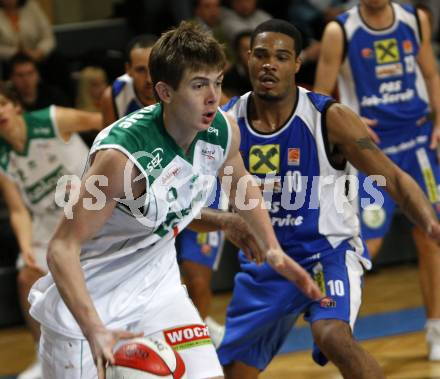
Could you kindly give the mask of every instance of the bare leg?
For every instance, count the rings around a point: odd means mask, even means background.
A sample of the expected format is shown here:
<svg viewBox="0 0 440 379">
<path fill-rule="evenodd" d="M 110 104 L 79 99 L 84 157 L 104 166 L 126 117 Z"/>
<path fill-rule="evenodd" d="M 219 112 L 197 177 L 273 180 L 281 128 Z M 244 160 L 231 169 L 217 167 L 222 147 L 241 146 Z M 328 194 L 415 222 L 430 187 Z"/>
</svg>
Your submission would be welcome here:
<svg viewBox="0 0 440 379">
<path fill-rule="evenodd" d="M 417 250 L 419 259 L 419 278 L 424 302 L 428 318 L 433 318 L 440 319 L 440 246 L 438 245 L 428 237 L 417 227 L 415 227 L 412 233 Z"/>
<path fill-rule="evenodd" d="M 381 379 L 385 377 L 377 361 L 354 340 L 352 336 L 351 330 L 348 324 L 339 320 L 320 320 L 312 323 L 312 333 L 315 342 L 328 359 L 337 366 L 344 378 L 349 379 Z"/>
<path fill-rule="evenodd" d="M 30 290 L 32 286 L 38 279 L 44 275 L 42 271 L 27 267 L 23 267 L 19 272 L 17 277 L 18 289 L 20 303 L 25 320 L 36 343 L 38 343 L 40 336 L 40 327 L 39 323 L 32 318 L 29 314 L 30 305 L 28 301 L 28 297 Z"/>
<path fill-rule="evenodd" d="M 372 239 L 366 240 L 366 244 L 372 261 L 373 260 L 376 258 L 376 257 L 381 247 L 383 242 L 383 238 L 376 238 Z"/>
<path fill-rule="evenodd" d="M 418 227 L 413 228 L 413 237 L 417 249 L 419 260 L 419 277 L 423 298 L 428 320 L 426 326 L 428 349 L 428 358 L 432 361 L 440 361 L 440 247 L 423 233 Z"/>
<path fill-rule="evenodd" d="M 188 289 L 189 295 L 199 312 L 202 318 L 205 319 L 208 315 L 211 303 L 212 295 L 210 284 L 211 284 L 212 271 L 209 267 L 190 261 L 183 261 L 181 265 L 183 269 L 185 277 L 185 283 Z"/>
<path fill-rule="evenodd" d="M 260 372 L 257 368 L 238 361 L 234 361 L 233 363 L 226 366 L 224 366 L 225 379 L 256 379 Z"/>
</svg>

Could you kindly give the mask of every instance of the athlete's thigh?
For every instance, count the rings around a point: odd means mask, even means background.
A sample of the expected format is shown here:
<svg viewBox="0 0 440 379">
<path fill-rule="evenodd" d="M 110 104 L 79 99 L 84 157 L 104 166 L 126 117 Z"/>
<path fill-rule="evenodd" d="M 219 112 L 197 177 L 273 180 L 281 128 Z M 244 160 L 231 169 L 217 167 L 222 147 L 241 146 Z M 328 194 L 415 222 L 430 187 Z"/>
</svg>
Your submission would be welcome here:
<svg viewBox="0 0 440 379">
<path fill-rule="evenodd" d="M 338 250 L 336 249 L 333 254 L 328 255 L 314 265 L 309 271 L 322 290 L 326 297 L 319 302 L 313 302 L 306 313 L 306 318 L 310 323 L 324 319 L 335 319 L 344 321 L 348 323 L 353 327 L 361 304 L 362 286 L 362 281 L 364 270 L 359 256 L 351 250 Z"/>
<path fill-rule="evenodd" d="M 223 233 L 218 231 L 203 233 L 198 233 L 188 229 L 185 229 L 178 237 L 176 245 L 179 262 L 185 261 L 189 261 L 197 263 L 215 270 L 220 257 L 223 243 Z"/>
<path fill-rule="evenodd" d="M 129 329 L 135 331 L 142 331 L 147 336 L 163 339 L 174 349 L 178 351 L 185 363 L 188 379 L 201 379 L 222 376 L 223 372 L 214 347 L 210 338 L 208 328 L 203 322 L 197 310 L 190 299 L 184 287 L 182 285 L 177 291 L 175 286 L 171 291 L 163 294 L 157 293 L 156 298 L 162 299 L 149 308 L 144 318 L 137 323 L 131 325 Z"/>
<path fill-rule="evenodd" d="M 217 351 L 222 364 L 227 365 L 235 361 L 263 370 L 270 362 L 274 356 L 278 352 L 291 329 L 298 316 L 311 301 L 300 293 L 294 285 L 276 273 L 266 264 L 259 266 L 248 262 L 242 264 L 242 271 L 237 275 L 235 280 L 233 296 L 227 310 L 225 335 L 220 346 Z"/>
<path fill-rule="evenodd" d="M 402 163 L 401 168 L 409 174 L 417 183 L 424 192 L 436 212 L 438 217 L 440 216 L 440 199 L 438 187 L 440 183 L 440 170 L 436 151 L 429 148 L 427 143 L 407 152 Z"/>
<path fill-rule="evenodd" d="M 41 327 L 41 335 L 39 348 L 39 352 L 42 363 L 43 378 L 46 379 L 97 379 L 97 372 L 87 340 L 71 339 Z"/>
<path fill-rule="evenodd" d="M 321 261 L 316 263 L 309 271 L 322 290 L 326 297 L 318 302 L 313 302 L 306 313 L 305 318 L 312 325 L 316 322 L 322 320 L 339 320 L 347 323 L 352 330 L 358 314 L 361 303 L 361 297 L 362 279 L 364 270 L 358 255 L 352 251 L 339 250 L 335 250 L 333 254 L 325 256 Z M 312 352 L 312 357 L 317 364 L 325 365 L 329 360 L 324 356 L 316 344 L 314 344 Z"/>
</svg>

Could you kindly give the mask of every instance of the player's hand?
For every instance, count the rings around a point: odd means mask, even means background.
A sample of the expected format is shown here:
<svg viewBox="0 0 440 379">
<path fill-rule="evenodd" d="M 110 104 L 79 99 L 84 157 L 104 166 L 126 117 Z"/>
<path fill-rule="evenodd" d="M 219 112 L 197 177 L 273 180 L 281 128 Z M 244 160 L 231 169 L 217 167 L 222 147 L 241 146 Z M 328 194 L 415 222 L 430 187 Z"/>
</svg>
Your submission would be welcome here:
<svg viewBox="0 0 440 379">
<path fill-rule="evenodd" d="M 377 120 L 364 117 L 360 117 L 360 118 L 366 126 L 367 128 L 368 133 L 370 137 L 376 144 L 380 143 L 380 139 L 377 134 L 373 129 L 377 124 L 378 123 Z"/>
<path fill-rule="evenodd" d="M 440 126 L 439 124 L 435 124 L 432 131 L 430 142 L 430 149 L 434 150 L 437 149 L 437 158 L 440 163 L 440 152 L 438 151 L 440 139 Z"/>
<path fill-rule="evenodd" d="M 430 237 L 438 243 L 436 244 L 440 244 L 440 223 L 436 221 L 432 221 L 430 225 L 428 227 L 427 233 L 429 237 Z"/>
<path fill-rule="evenodd" d="M 281 249 L 272 249 L 267 252 L 267 261 L 270 266 L 281 275 L 296 285 L 305 295 L 313 300 L 319 300 L 324 297 L 324 295 L 318 286 L 306 270 L 291 258 Z"/>
<path fill-rule="evenodd" d="M 115 344 L 121 339 L 128 339 L 142 336 L 142 333 L 134 333 L 122 330 L 109 330 L 104 327 L 98 327 L 91 331 L 87 336 L 95 364 L 97 368 L 98 375 L 98 379 L 105 379 L 105 369 L 108 364 L 114 364 L 115 362 L 112 349 Z"/>
<path fill-rule="evenodd" d="M 223 224 L 222 230 L 224 231 L 225 237 L 240 249 L 242 250 L 245 255 L 249 260 L 259 264 L 263 263 L 265 260 L 265 252 L 260 244 L 254 235 L 243 218 L 239 215 L 235 213 L 228 213 Z"/>
<path fill-rule="evenodd" d="M 27 249 L 22 249 L 21 254 L 21 256 L 26 266 L 33 269 L 43 272 L 43 268 L 37 264 L 34 251 L 32 248 L 25 248 Z"/>
</svg>

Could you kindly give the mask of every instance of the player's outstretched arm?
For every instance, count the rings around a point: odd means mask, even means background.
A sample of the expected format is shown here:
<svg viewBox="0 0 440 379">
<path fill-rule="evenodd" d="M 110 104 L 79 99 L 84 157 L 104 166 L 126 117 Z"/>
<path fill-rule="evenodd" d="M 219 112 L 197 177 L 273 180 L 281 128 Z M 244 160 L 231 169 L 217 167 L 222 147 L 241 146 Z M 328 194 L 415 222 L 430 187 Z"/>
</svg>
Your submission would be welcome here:
<svg viewBox="0 0 440 379">
<path fill-rule="evenodd" d="M 201 219 L 196 219 L 188 225 L 188 228 L 197 232 L 208 232 L 220 230 L 223 231 L 226 238 L 240 249 L 241 249 L 249 260 L 254 260 L 254 252 L 259 252 L 261 249 L 258 242 L 247 223 L 238 213 L 228 212 L 210 208 L 203 208 L 201 212 Z"/>
<path fill-rule="evenodd" d="M 253 255 L 257 263 L 266 260 L 271 267 L 289 280 L 293 282 L 309 297 L 313 299 L 318 299 L 324 296 L 320 290 L 308 273 L 282 250 L 278 242 L 275 234 L 260 190 L 252 176 L 248 173 L 244 166 L 242 158 L 239 151 L 240 139 L 240 133 L 237 125 L 233 119 L 228 116 L 232 129 L 233 136 L 230 151 L 226 161 L 220 172 L 221 180 L 223 184 L 223 177 L 229 173 L 232 179 L 231 184 L 230 201 L 235 207 L 238 213 L 242 216 L 249 226 L 256 240 L 260 251 L 252 251 Z M 253 205 L 243 207 L 242 204 Z M 236 201 L 240 199 L 245 201 Z"/>
<path fill-rule="evenodd" d="M 118 339 L 133 337 L 137 335 L 123 331 L 110 331 L 105 328 L 94 306 L 87 289 L 79 258 L 81 244 L 94 236 L 102 227 L 112 213 L 116 204 L 116 198 L 124 198 L 124 170 L 127 160 L 123 154 L 115 150 L 104 150 L 97 153 L 94 162 L 82 181 L 78 202 L 74 205 L 71 219 L 64 218 L 57 229 L 49 245 L 47 257 L 48 266 L 63 300 L 71 312 L 89 342 L 94 359 L 98 369 L 98 379 L 104 379 L 104 369 L 106 362 L 114 363 L 112 348 Z M 101 192 L 99 198 L 90 194 L 86 187 L 86 181 L 89 189 L 91 181 L 97 190 Z M 92 208 L 85 205 L 91 200 L 101 202 Z M 101 180 L 95 182 L 95 178 Z"/>
<path fill-rule="evenodd" d="M 93 112 L 83 111 L 65 107 L 55 106 L 55 113 L 56 123 L 61 136 L 65 141 L 69 140 L 72 133 L 93 130 L 100 130 L 102 127 L 102 115 L 97 112 Z"/>
<path fill-rule="evenodd" d="M 321 50 L 316 71 L 314 87 L 314 91 L 317 92 L 328 95 L 332 94 L 335 88 L 338 74 L 343 58 L 343 54 L 344 38 L 342 28 L 336 21 L 328 23 L 324 32 L 321 44 Z"/>
<path fill-rule="evenodd" d="M 418 11 L 418 16 L 420 21 L 421 31 L 421 38 L 422 40 L 417 59 L 419 65 L 426 84 L 427 90 L 429 97 L 431 109 L 434 113 L 434 126 L 431 138 L 430 145 L 431 149 L 435 149 L 438 145 L 440 140 L 440 78 L 438 73 L 436 61 L 431 42 L 431 30 L 428 16 L 424 10 L 420 9 Z"/>
<path fill-rule="evenodd" d="M 326 117 L 329 142 L 339 150 L 349 162 L 353 164 L 357 169 L 369 175 L 380 175 L 385 181 L 385 189 L 399 205 L 406 215 L 423 230 L 440 242 L 440 226 L 430 203 L 415 181 L 407 174 L 393 163 L 374 143 L 371 139 L 364 124 L 356 114 L 347 107 L 340 104 L 334 104 L 328 109 Z"/>
<path fill-rule="evenodd" d="M 35 254 L 32 247 L 32 219 L 16 184 L 4 174 L 0 173 L 0 189 L 8 209 L 11 226 L 13 230 L 19 246 L 21 255 L 26 265 L 29 267 L 42 271 L 43 269 L 37 265 L 35 258 Z"/>
<path fill-rule="evenodd" d="M 103 127 L 106 127 L 111 124 L 115 121 L 117 120 L 117 118 L 114 101 L 113 102 L 112 87 L 110 84 L 105 90 L 102 96 L 102 112 L 101 110 L 102 115 Z"/>
</svg>

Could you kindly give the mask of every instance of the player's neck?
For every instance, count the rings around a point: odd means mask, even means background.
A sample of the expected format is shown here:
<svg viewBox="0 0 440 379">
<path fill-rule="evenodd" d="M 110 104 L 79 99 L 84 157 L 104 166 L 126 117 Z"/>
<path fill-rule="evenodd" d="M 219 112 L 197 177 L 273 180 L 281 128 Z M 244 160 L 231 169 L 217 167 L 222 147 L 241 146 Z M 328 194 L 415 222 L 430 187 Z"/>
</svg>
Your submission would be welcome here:
<svg viewBox="0 0 440 379">
<path fill-rule="evenodd" d="M 371 8 L 361 4 L 360 7 L 360 14 L 363 20 L 367 25 L 373 29 L 386 29 L 392 26 L 394 19 L 394 14 L 393 9 L 391 3 L 389 3 L 383 8 L 377 9 Z"/>
<path fill-rule="evenodd" d="M 37 90 L 34 91 L 32 90 L 26 93 L 22 93 L 21 95 L 23 103 L 28 104 L 32 104 L 36 102 L 38 94 Z"/>
<path fill-rule="evenodd" d="M 152 105 L 156 103 L 157 102 L 155 98 L 153 98 L 142 96 L 137 96 L 139 100 L 142 104 L 144 107 Z"/>
<path fill-rule="evenodd" d="M 198 131 L 189 129 L 186 125 L 185 121 L 178 118 L 176 114 L 164 108 L 163 117 L 163 121 L 165 129 L 167 132 L 173 139 L 176 143 L 186 154 L 190 147 L 192 142 L 196 136 Z"/>
<path fill-rule="evenodd" d="M 249 116 L 253 127 L 257 130 L 266 133 L 273 132 L 283 127 L 292 115 L 293 114 L 297 99 L 297 91 L 295 90 L 283 99 L 275 101 L 264 100 L 253 93 L 250 98 Z"/>
</svg>

